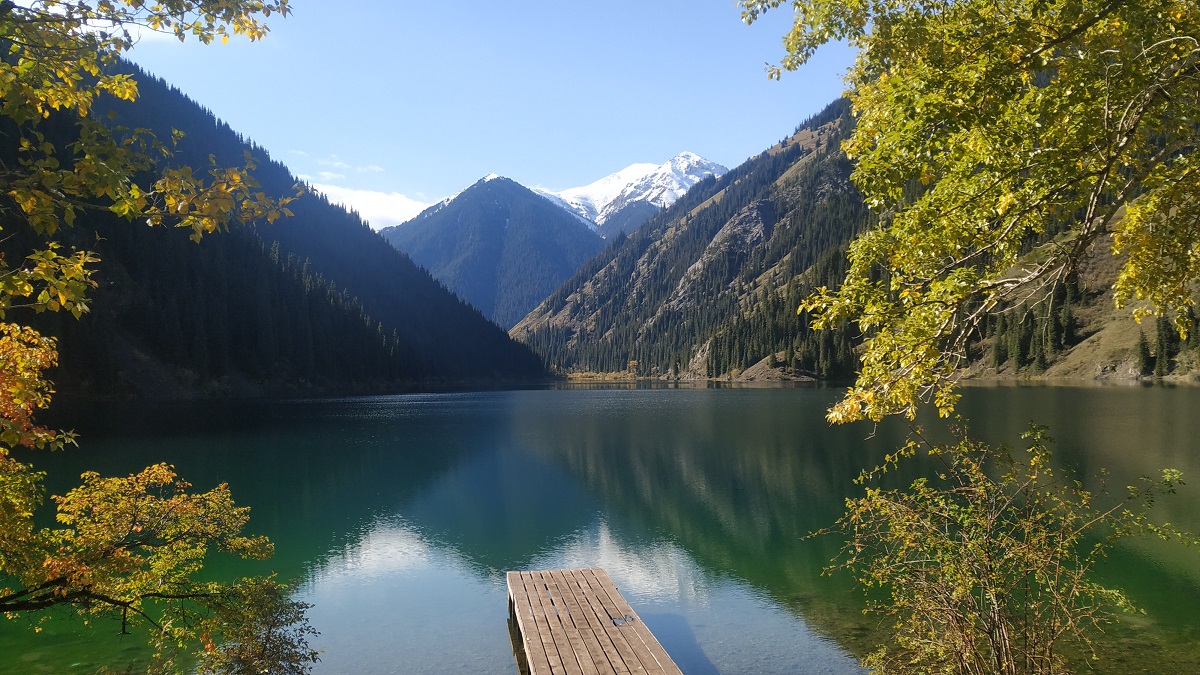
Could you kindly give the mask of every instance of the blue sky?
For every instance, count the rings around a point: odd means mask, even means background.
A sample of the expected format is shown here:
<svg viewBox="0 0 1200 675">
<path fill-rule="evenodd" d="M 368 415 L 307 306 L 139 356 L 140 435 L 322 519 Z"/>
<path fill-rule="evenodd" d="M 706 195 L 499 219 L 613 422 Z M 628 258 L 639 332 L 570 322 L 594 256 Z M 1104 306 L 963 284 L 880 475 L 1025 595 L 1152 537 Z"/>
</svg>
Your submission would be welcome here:
<svg viewBox="0 0 1200 675">
<path fill-rule="evenodd" d="M 439 201 L 493 172 L 530 186 L 555 190 L 584 185 L 635 162 L 661 163 L 685 149 L 732 168 L 782 138 L 842 92 L 841 78 L 853 57 L 842 45 L 827 46 L 809 65 L 777 82 L 768 80 L 763 66 L 778 61 L 790 14 L 784 9 L 747 28 L 733 0 L 610 0 L 598 3 L 538 0 L 432 2 L 293 0 L 294 15 L 270 22 L 272 33 L 260 44 L 238 39 L 208 46 L 147 37 L 130 54 L 135 62 L 176 86 L 336 200 L 350 202 L 378 228 L 411 217 L 422 205 Z"/>
</svg>

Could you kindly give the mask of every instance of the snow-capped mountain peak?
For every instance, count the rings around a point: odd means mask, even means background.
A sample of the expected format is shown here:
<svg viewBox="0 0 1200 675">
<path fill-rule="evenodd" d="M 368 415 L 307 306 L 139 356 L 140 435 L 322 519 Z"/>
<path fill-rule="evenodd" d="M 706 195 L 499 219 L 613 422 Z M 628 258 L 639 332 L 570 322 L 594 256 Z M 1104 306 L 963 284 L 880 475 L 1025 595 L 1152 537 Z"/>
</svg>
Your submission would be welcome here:
<svg viewBox="0 0 1200 675">
<path fill-rule="evenodd" d="M 536 190 L 541 194 L 602 229 L 605 223 L 617 217 L 621 211 L 638 204 L 647 205 L 654 209 L 663 208 L 670 205 L 698 182 L 709 176 L 719 176 L 727 172 L 726 168 L 690 152 L 683 152 L 660 165 L 644 163 L 634 164 L 588 185 L 555 192 Z"/>
<path fill-rule="evenodd" d="M 658 169 L 660 165 L 638 162 L 587 185 L 554 192 L 536 188 L 535 191 L 573 213 L 595 230 L 599 224 L 598 220 L 601 210 L 615 199 L 631 184 Z"/>
<path fill-rule="evenodd" d="M 720 176 L 728 170 L 691 152 L 684 152 L 674 157 L 641 178 L 631 183 L 600 212 L 601 220 L 605 219 L 605 209 L 611 212 L 622 206 L 621 201 L 630 202 L 640 200 L 649 202 L 661 208 L 670 205 L 685 193 L 696 183 L 709 176 Z"/>
<path fill-rule="evenodd" d="M 697 183 L 707 177 L 723 175 L 728 169 L 690 152 L 682 152 L 663 164 L 641 163 L 633 164 L 587 185 L 554 192 L 534 187 L 535 192 L 571 213 L 593 230 L 605 237 L 623 229 L 630 231 L 659 209 L 669 206 Z M 427 208 L 423 213 L 432 214 L 444 208 L 472 187 L 497 180 L 510 180 L 493 173 L 482 178 L 471 186 Z"/>
</svg>

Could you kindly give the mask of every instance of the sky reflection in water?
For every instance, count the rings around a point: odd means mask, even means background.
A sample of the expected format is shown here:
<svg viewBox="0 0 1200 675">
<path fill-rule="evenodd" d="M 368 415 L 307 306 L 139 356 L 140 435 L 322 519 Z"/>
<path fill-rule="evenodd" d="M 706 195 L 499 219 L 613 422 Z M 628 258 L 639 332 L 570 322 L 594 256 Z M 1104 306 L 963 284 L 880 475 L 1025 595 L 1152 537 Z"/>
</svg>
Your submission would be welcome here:
<svg viewBox="0 0 1200 675">
<path fill-rule="evenodd" d="M 452 548 L 425 540 L 413 526 L 399 519 L 379 520 L 352 547 L 331 554 L 300 589 L 300 598 L 315 605 L 309 617 L 322 634 L 320 644 L 325 651 L 318 672 L 425 673 L 515 673 L 507 630 L 506 589 L 502 570 L 484 574 Z M 862 670 L 832 641 L 813 634 L 803 621 L 749 586 L 732 578 L 707 575 L 681 548 L 667 540 L 624 542 L 615 537 L 606 522 L 599 520 L 572 535 L 555 548 L 531 559 L 530 569 L 601 566 L 607 569 L 624 595 L 686 673 L 858 673 Z"/>
<path fill-rule="evenodd" d="M 514 673 L 508 634 L 504 571 L 602 565 L 686 673 L 857 673 L 856 659 L 878 639 L 878 618 L 861 615 L 862 596 L 845 577 L 820 575 L 839 543 L 803 537 L 835 520 L 858 472 L 900 445 L 906 432 L 902 424 L 830 428 L 822 413 L 840 392 L 834 389 L 696 389 L 526 391 L 305 401 L 110 407 L 67 417 L 84 434 L 82 448 L 39 456 L 50 494 L 61 494 L 84 469 L 119 475 L 167 459 L 200 490 L 228 481 L 239 503 L 251 506 L 251 528 L 276 542 L 276 556 L 265 564 L 214 560 L 208 571 L 223 578 L 274 571 L 295 582 L 321 635 L 321 673 Z M 1162 518 L 1200 531 L 1200 388 L 1127 388 L 1004 387 L 966 389 L 960 410 L 984 439 L 1016 444 L 1031 418 L 1050 425 L 1060 465 L 1085 481 L 1101 467 L 1112 469 L 1111 485 L 1122 486 L 1164 466 L 1182 469 L 1191 483 L 1181 494 L 1158 504 Z M 1200 658 L 1200 551 L 1140 541 L 1116 551 L 1103 572 L 1148 611 L 1106 637 L 1105 673 L 1159 667 L 1158 672 L 1188 672 Z M 59 672 L 79 660 L 106 664 L 137 653 L 101 628 L 85 640 L 61 622 L 39 635 L 11 623 L 0 626 L 0 672 Z M 936 436 L 937 419 L 922 419 Z"/>
</svg>

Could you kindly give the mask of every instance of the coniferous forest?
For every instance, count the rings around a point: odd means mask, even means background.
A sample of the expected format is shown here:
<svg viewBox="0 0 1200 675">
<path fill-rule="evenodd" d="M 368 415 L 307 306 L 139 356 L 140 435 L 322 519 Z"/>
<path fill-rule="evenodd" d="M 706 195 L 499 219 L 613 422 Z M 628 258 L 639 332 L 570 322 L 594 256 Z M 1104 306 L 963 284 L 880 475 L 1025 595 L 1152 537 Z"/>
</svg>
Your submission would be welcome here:
<svg viewBox="0 0 1200 675">
<path fill-rule="evenodd" d="M 320 194 L 307 192 L 288 205 L 294 216 L 221 233 L 193 243 L 184 232 L 133 223 L 101 210 L 91 211 L 57 236 L 65 246 L 92 249 L 100 258 L 90 310 L 80 321 L 51 313 L 38 318 L 39 324 L 60 339 L 60 364 L 54 377 L 61 393 L 95 396 L 176 396 L 394 390 L 412 387 L 540 378 L 545 372 L 538 358 L 386 243 L 355 214 L 330 203 Z M 120 133 L 148 127 L 161 139 L 170 137 L 174 128 L 184 133 L 170 162 L 197 167 L 238 164 L 247 151 L 259 162 L 253 174 L 268 195 L 294 195 L 295 180 L 285 168 L 175 89 L 131 66 L 141 87 L 137 103 L 105 102 L 110 120 Z M 71 142 L 72 125 L 56 127 L 60 146 Z"/>
<path fill-rule="evenodd" d="M 848 103 L 841 99 L 803 123 L 792 136 L 719 178 L 705 180 L 633 234 L 619 236 L 512 331 L 561 371 L 630 372 L 639 376 L 701 378 L 726 376 L 775 358 L 787 373 L 800 377 L 839 378 L 851 375 L 854 368 L 854 330 L 816 331 L 796 311 L 801 299 L 818 286 L 835 286 L 844 274 L 845 245 L 868 223 L 867 209 L 849 180 L 850 165 L 839 145 L 852 126 Z"/>
</svg>

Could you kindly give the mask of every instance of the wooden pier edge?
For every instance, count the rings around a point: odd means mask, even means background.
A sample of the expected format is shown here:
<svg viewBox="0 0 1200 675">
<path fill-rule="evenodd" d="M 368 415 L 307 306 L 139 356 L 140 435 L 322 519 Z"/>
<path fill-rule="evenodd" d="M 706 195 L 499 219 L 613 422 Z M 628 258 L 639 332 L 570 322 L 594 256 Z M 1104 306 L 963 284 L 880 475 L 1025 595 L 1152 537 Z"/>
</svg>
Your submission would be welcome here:
<svg viewBox="0 0 1200 675">
<path fill-rule="evenodd" d="M 619 592 L 606 571 L 600 568 L 507 572 L 510 635 L 519 672 L 534 675 L 599 675 L 613 673 L 682 674 L 678 667 Z"/>
</svg>

